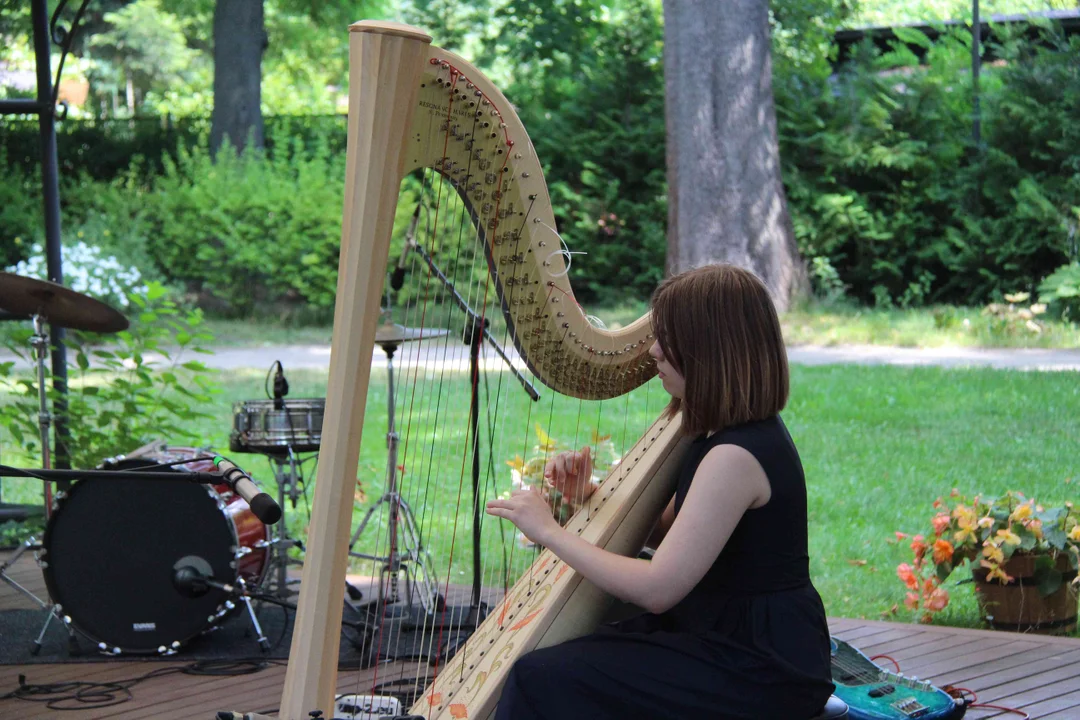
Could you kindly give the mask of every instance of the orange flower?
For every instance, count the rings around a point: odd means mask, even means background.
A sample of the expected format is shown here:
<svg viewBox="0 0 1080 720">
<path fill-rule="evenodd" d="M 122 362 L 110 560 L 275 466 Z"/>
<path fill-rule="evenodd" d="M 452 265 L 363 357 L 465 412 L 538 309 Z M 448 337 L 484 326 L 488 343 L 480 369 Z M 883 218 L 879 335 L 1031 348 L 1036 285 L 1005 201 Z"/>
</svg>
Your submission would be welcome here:
<svg viewBox="0 0 1080 720">
<path fill-rule="evenodd" d="M 932 520 L 932 524 L 934 529 L 935 535 L 940 537 L 949 526 L 951 521 L 951 516 L 947 513 L 938 513 Z"/>
<path fill-rule="evenodd" d="M 905 539 L 909 536 L 907 534 L 899 531 L 895 531 L 895 535 L 898 542 Z"/>
<path fill-rule="evenodd" d="M 917 564 L 923 559 L 928 548 L 927 544 L 925 543 L 922 535 L 915 535 L 910 546 L 914 553 Z"/>
<path fill-rule="evenodd" d="M 944 609 L 949 604 L 949 593 L 943 588 L 938 587 L 928 597 L 925 604 L 927 610 L 934 612 L 938 612 Z"/>
<path fill-rule="evenodd" d="M 905 597 L 904 604 L 909 610 L 914 610 L 918 609 L 920 600 L 919 595 L 914 592 L 908 592 Z"/>
<path fill-rule="evenodd" d="M 954 552 L 954 547 L 946 539 L 939 539 L 934 543 L 933 550 L 933 559 L 936 564 L 951 562 Z"/>
<path fill-rule="evenodd" d="M 911 565 L 907 563 L 901 563 L 897 569 L 897 574 L 900 580 L 911 590 L 916 590 L 918 587 L 918 580 Z"/>
</svg>

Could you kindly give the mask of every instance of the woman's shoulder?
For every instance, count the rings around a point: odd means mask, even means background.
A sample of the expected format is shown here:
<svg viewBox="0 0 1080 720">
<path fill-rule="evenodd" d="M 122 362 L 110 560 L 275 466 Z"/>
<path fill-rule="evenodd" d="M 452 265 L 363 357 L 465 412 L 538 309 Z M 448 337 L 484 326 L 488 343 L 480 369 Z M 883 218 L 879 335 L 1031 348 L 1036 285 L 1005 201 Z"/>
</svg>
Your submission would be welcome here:
<svg viewBox="0 0 1080 720">
<path fill-rule="evenodd" d="M 782 419 L 778 413 L 759 420 L 754 420 L 726 427 L 711 433 L 703 434 L 695 439 L 694 443 L 706 443 L 712 445 L 725 444 L 735 438 L 748 437 L 788 436 L 787 431 Z"/>
</svg>

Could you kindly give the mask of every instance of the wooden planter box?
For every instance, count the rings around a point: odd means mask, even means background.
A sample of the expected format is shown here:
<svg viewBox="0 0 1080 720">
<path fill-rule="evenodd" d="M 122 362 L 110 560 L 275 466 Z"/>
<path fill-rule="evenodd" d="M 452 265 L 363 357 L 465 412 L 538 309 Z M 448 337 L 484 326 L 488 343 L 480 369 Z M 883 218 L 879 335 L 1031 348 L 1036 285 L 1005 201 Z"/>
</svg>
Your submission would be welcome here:
<svg viewBox="0 0 1080 720">
<path fill-rule="evenodd" d="M 1062 587 L 1045 598 L 1040 593 L 1035 578 L 1035 556 L 1013 556 L 1003 566 L 1004 571 L 1014 579 L 1010 584 L 1003 584 L 998 581 L 987 582 L 988 569 L 978 568 L 973 570 L 978 602 L 983 616 L 994 629 L 1045 634 L 1070 634 L 1077 626 L 1078 597 L 1076 587 L 1071 583 L 1077 574 L 1072 568 L 1067 555 L 1059 554 L 1054 565 L 1063 575 Z"/>
</svg>

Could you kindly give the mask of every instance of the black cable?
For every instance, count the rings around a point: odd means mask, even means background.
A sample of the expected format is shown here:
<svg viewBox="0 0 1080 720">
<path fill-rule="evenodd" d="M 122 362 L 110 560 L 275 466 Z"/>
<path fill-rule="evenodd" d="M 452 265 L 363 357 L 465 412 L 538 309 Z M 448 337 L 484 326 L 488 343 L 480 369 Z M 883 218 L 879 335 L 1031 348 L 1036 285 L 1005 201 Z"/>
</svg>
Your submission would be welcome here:
<svg viewBox="0 0 1080 720">
<path fill-rule="evenodd" d="M 272 392 L 270 390 L 270 377 L 276 367 L 283 372 L 283 368 L 279 360 L 275 360 L 269 368 L 264 381 L 264 391 L 268 399 L 274 399 Z"/>
<path fill-rule="evenodd" d="M 423 695 L 427 687 L 426 681 L 430 681 L 431 678 L 427 677 L 415 680 L 404 678 L 396 678 L 379 683 L 373 686 L 373 690 L 380 694 L 388 694 L 399 700 L 405 708 L 412 707 Z M 402 689 L 396 691 L 392 689 L 399 686 L 406 686 Z"/>
</svg>

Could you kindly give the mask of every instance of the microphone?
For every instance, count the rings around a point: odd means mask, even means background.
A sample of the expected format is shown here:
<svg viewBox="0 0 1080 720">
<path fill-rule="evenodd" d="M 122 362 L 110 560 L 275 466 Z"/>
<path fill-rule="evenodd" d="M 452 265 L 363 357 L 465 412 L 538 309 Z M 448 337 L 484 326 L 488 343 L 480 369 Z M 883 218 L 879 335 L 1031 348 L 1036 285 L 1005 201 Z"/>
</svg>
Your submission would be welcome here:
<svg viewBox="0 0 1080 720">
<path fill-rule="evenodd" d="M 214 580 L 213 569 L 205 559 L 200 556 L 190 555 L 182 558 L 174 564 L 172 582 L 175 589 L 184 596 L 191 598 L 197 598 L 203 596 L 212 588 L 218 589 L 230 595 L 239 593 L 235 586 Z"/>
<path fill-rule="evenodd" d="M 404 246 L 396 268 L 394 270 L 391 276 L 391 287 L 396 291 L 400 291 L 403 286 L 404 281 L 405 267 L 407 260 L 408 253 L 416 246 L 415 239 L 415 234 L 420 214 L 421 204 L 418 203 L 410 224 L 406 234 Z"/>
<path fill-rule="evenodd" d="M 289 393 L 289 386 L 284 374 L 282 365 L 279 361 L 275 361 L 277 369 L 273 383 L 273 397 L 275 410 L 281 410 L 285 407 L 283 397 Z"/>
<path fill-rule="evenodd" d="M 264 524 L 271 525 L 277 522 L 282 516 L 282 509 L 272 497 L 266 493 L 261 491 L 251 477 L 237 466 L 225 458 L 218 456 L 214 458 L 214 464 L 222 473 L 222 477 L 227 485 L 243 498 L 249 505 L 252 511 Z"/>
</svg>

